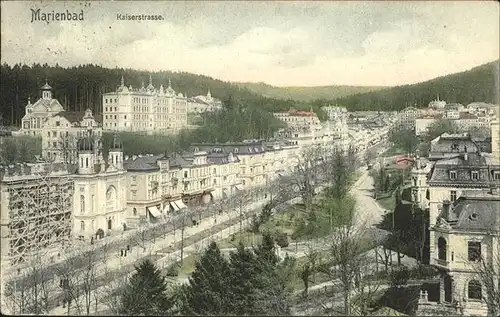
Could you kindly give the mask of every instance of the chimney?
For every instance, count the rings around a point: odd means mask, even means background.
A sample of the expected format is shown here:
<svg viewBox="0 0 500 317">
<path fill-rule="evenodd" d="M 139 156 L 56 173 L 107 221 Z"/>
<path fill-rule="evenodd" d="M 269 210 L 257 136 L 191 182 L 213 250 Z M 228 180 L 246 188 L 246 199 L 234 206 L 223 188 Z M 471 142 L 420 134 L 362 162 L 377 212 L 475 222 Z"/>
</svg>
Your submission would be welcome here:
<svg viewBox="0 0 500 317">
<path fill-rule="evenodd" d="M 449 219 L 449 215 L 450 207 L 451 204 L 449 200 L 444 200 L 442 206 L 442 217 L 446 219 L 447 220 Z"/>
</svg>

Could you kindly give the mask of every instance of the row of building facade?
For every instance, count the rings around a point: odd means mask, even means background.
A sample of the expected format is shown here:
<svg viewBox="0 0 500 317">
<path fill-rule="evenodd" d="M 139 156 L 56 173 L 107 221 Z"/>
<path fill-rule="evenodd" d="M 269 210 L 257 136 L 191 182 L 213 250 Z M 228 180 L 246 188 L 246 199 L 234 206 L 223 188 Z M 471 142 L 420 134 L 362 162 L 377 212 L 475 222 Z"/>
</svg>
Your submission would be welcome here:
<svg viewBox="0 0 500 317">
<path fill-rule="evenodd" d="M 206 95 L 188 97 L 184 94 L 175 92 L 171 85 L 170 79 L 167 89 L 162 86 L 155 88 L 150 75 L 149 85 L 144 88 L 144 84 L 139 88 L 133 88 L 130 84 L 127 88 L 122 77 L 120 86 L 113 92 L 104 93 L 102 97 L 102 114 L 93 116 L 90 110 L 82 112 L 66 112 L 57 99 L 53 98 L 51 86 L 47 83 L 41 87 L 41 98 L 32 105 L 30 99 L 25 107 L 25 112 L 19 134 L 43 136 L 42 131 L 49 127 L 80 129 L 84 130 L 89 127 L 94 129 L 99 126 L 106 131 L 127 131 L 153 133 L 174 133 L 189 126 L 187 117 L 189 113 L 196 114 L 213 111 L 222 107 L 221 101 L 211 96 L 210 89 Z"/>
<path fill-rule="evenodd" d="M 96 116 L 89 110 L 82 112 L 66 112 L 57 100 L 52 98 L 51 87 L 47 84 L 41 88 L 42 96 L 35 104 L 28 103 L 20 134 L 38 135 L 42 137 L 42 157 L 46 162 L 2 167 L 1 175 L 1 220 L 2 260 L 12 264 L 21 263 L 34 252 L 62 245 L 70 246 L 74 237 L 88 243 L 162 217 L 191 205 L 201 205 L 232 196 L 239 191 L 268 184 L 279 176 L 291 172 L 306 148 L 317 146 L 327 149 L 339 148 L 345 150 L 353 143 L 356 150 L 363 150 L 376 137 L 381 140 L 386 132 L 384 127 L 366 128 L 366 133 L 362 136 L 363 127 L 357 127 L 359 139 L 353 137 L 347 124 L 348 114 L 345 108 L 333 107 L 328 110 L 329 121 L 321 122 L 312 111 L 301 112 L 293 110 L 274 115 L 286 123 L 287 127 L 278 133 L 275 141 L 253 140 L 235 143 L 211 144 L 192 144 L 188 152 L 157 155 L 148 154 L 124 156 L 122 144 L 116 134 L 105 159 L 101 138 L 103 132 L 116 125 L 117 130 L 151 123 L 158 128 L 158 115 L 166 112 L 185 116 L 185 97 L 175 93 L 171 87 L 155 89 L 151 81 L 147 87 L 136 90 L 125 86 L 123 79 L 116 93 L 103 95 L 103 116 Z M 32 202 L 46 201 L 37 206 L 35 218 L 25 218 Z M 203 101 L 217 105 L 209 93 Z M 46 227 L 55 235 L 42 235 Z M 26 238 L 28 233 L 36 238 Z"/>
<path fill-rule="evenodd" d="M 408 107 L 402 110 L 398 115 L 396 123 L 400 126 L 405 128 L 414 130 L 417 136 L 425 135 L 429 127 L 436 122 L 443 120 L 450 120 L 463 132 L 469 131 L 474 129 L 489 130 L 492 124 L 496 124 L 498 117 L 498 105 L 474 102 L 466 106 L 456 103 L 447 103 L 438 98 L 430 102 L 427 108 L 422 108 Z"/>
</svg>

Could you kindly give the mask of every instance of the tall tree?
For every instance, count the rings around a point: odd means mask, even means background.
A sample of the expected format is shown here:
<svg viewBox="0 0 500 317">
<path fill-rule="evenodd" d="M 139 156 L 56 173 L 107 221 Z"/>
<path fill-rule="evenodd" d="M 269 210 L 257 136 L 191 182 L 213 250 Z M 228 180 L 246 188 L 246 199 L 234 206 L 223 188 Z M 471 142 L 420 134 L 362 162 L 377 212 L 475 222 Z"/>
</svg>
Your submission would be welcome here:
<svg viewBox="0 0 500 317">
<path fill-rule="evenodd" d="M 215 242 L 211 242 L 209 246 L 196 264 L 195 270 L 189 278 L 189 284 L 186 289 L 186 297 L 188 308 L 185 310 L 189 313 L 199 315 L 215 315 L 226 314 L 230 312 L 228 305 L 230 299 L 228 293 L 229 277 L 231 273 L 229 269 L 229 262 L 224 258 Z"/>
<path fill-rule="evenodd" d="M 261 245 L 257 246 L 254 250 L 256 256 L 256 260 L 264 263 L 268 263 L 275 266 L 278 262 L 278 258 L 276 254 L 275 247 L 275 242 L 273 238 L 269 232 L 265 232 L 263 236 Z"/>
<path fill-rule="evenodd" d="M 122 314 L 131 315 L 151 315 L 158 316 L 168 314 L 174 303 L 167 293 L 167 283 L 165 278 L 160 271 L 150 259 L 144 261 L 138 266 L 136 266 L 136 271 L 131 277 L 128 284 L 123 292 L 120 310 Z"/>
<path fill-rule="evenodd" d="M 425 139 L 428 143 L 429 142 L 436 138 L 444 133 L 458 133 L 459 129 L 455 122 L 448 120 L 444 119 L 446 120 L 439 120 L 434 122 L 428 126 L 427 132 L 425 135 Z"/>
</svg>

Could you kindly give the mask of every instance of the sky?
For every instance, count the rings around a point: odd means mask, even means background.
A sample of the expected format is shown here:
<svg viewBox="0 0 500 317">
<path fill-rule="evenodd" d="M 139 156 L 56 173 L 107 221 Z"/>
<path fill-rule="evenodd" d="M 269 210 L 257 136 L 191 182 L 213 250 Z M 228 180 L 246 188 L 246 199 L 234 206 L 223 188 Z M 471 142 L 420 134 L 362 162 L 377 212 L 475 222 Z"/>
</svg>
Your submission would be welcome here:
<svg viewBox="0 0 500 317">
<path fill-rule="evenodd" d="M 42 1 L 1 1 L 1 61 L 12 65 L 16 63 L 47 63 L 51 65 L 69 66 L 91 63 L 113 68 L 118 67 L 157 71 L 163 70 L 180 71 L 206 75 L 226 81 L 241 82 L 263 82 L 276 86 L 316 86 L 331 85 L 392 86 L 419 82 L 448 74 L 467 70 L 476 66 L 499 59 L 500 34 L 498 1 L 437 1 L 393 2 L 317 1 L 303 2 L 253 1 L 245 2 L 189 1 L 93 2 L 75 1 L 60 2 Z M 42 12 L 84 12 L 84 21 L 32 21 L 32 9 Z M 161 15 L 164 20 L 148 21 L 117 21 L 117 14 Z"/>
</svg>

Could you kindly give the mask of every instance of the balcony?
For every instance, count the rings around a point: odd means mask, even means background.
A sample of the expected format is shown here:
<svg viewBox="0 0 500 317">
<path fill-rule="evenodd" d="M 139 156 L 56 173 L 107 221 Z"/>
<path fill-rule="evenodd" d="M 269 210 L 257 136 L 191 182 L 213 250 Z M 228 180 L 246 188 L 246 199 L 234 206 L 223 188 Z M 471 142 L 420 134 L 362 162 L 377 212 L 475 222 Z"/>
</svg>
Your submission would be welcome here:
<svg viewBox="0 0 500 317">
<path fill-rule="evenodd" d="M 435 258 L 434 259 L 434 265 L 435 265 L 442 268 L 449 269 L 449 261 L 439 259 Z"/>
</svg>

